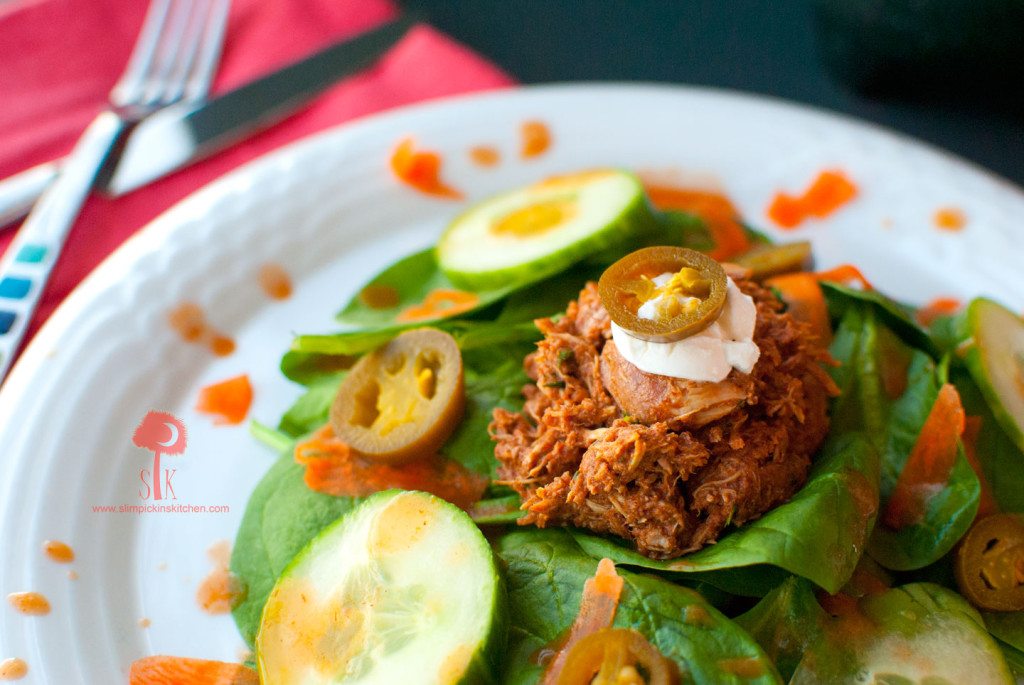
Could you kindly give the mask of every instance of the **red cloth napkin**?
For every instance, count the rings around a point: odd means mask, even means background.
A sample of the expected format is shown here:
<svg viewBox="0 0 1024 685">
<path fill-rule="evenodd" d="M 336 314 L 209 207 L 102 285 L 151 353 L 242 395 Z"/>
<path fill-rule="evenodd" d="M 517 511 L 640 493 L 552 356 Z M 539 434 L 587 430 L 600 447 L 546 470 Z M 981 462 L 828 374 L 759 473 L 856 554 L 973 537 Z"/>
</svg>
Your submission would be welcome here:
<svg viewBox="0 0 1024 685">
<path fill-rule="evenodd" d="M 52 277 L 30 329 L 30 336 L 79 281 L 130 235 L 181 198 L 229 170 L 283 144 L 359 116 L 413 102 L 458 93 L 512 85 L 512 80 L 495 66 L 427 26 L 415 28 L 373 68 L 337 84 L 292 118 L 238 145 L 116 200 L 96 196 L 88 201 Z M 103 108 L 110 89 L 120 76 L 138 33 L 148 3 L 138 0 L 14 0 L 0 6 L 0 178 L 66 154 L 91 119 Z M 233 0 L 225 47 L 213 91 L 221 93 L 334 42 L 393 18 L 399 14 L 391 0 Z M 0 237 L 0 251 L 7 249 L 13 230 Z"/>
</svg>

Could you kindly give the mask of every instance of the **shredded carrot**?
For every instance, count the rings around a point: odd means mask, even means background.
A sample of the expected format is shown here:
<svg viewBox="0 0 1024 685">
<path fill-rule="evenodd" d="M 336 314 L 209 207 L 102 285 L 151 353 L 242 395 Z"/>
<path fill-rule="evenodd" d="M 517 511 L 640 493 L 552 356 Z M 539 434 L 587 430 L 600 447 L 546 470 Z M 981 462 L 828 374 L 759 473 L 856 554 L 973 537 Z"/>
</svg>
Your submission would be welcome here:
<svg viewBox="0 0 1024 685">
<path fill-rule="evenodd" d="M 228 424 L 237 425 L 244 421 L 248 413 L 253 397 L 253 390 L 247 375 L 243 374 L 205 387 L 200 390 L 196 406 L 197 411 L 215 416 L 215 424 L 222 425 Z"/>
<path fill-rule="evenodd" d="M 540 121 L 533 120 L 524 122 L 521 128 L 522 143 L 521 146 L 521 156 L 525 159 L 534 158 L 543 154 L 550 148 L 552 140 L 550 131 L 546 124 Z"/>
<path fill-rule="evenodd" d="M 709 191 L 681 188 L 652 184 L 645 184 L 646 191 L 653 205 L 660 210 L 678 210 L 692 213 L 703 219 L 716 246 L 708 254 L 716 260 L 725 260 L 750 250 L 750 242 L 746 232 L 740 222 L 738 210 L 729 198 L 723 194 Z"/>
<path fill-rule="evenodd" d="M 965 421 L 965 426 L 962 439 L 966 458 L 977 476 L 980 486 L 979 507 L 976 518 L 982 518 L 999 511 L 999 507 L 994 497 L 991 486 L 984 472 L 977 450 L 977 442 L 983 423 L 982 416 L 966 416 Z"/>
<path fill-rule="evenodd" d="M 579 611 L 569 631 L 568 636 L 555 656 L 550 660 L 541 680 L 541 685 L 556 685 L 568 655 L 577 642 L 589 635 L 612 625 L 625 581 L 616 572 L 614 563 L 611 559 L 605 558 L 599 562 L 595 576 L 585 582 Z"/>
<path fill-rule="evenodd" d="M 803 272 L 786 274 L 768 279 L 765 283 L 768 287 L 777 290 L 787 307 L 787 312 L 797 320 L 810 325 L 811 333 L 826 345 L 831 341 L 832 334 L 827 305 L 820 284 L 814 274 Z"/>
<path fill-rule="evenodd" d="M 857 267 L 850 264 L 844 264 L 829 270 L 817 272 L 816 276 L 819 280 L 835 282 L 848 287 L 858 287 L 864 290 L 869 291 L 874 290 L 873 286 Z"/>
<path fill-rule="evenodd" d="M 926 327 L 931 325 L 935 319 L 941 316 L 954 314 L 959 311 L 962 305 L 961 301 L 955 298 L 943 297 L 935 299 L 917 311 L 915 317 L 921 325 Z"/>
<path fill-rule="evenodd" d="M 134 661 L 131 666 L 129 679 L 130 685 L 259 685 L 259 678 L 255 671 L 241 664 L 170 656 L 150 656 Z"/>
<path fill-rule="evenodd" d="M 769 218 L 782 228 L 791 229 L 797 227 L 809 218 L 825 218 L 857 196 L 857 186 L 840 171 L 827 170 L 820 173 L 802 195 L 796 196 L 781 191 L 775 195 L 767 211 Z"/>
<path fill-rule="evenodd" d="M 479 302 L 479 296 L 471 292 L 449 289 L 437 289 L 429 292 L 421 304 L 414 305 L 402 311 L 395 319 L 400 322 L 411 322 L 424 321 L 444 316 L 453 316 L 473 309 Z"/>
<path fill-rule="evenodd" d="M 965 415 L 959 394 L 954 386 L 947 383 L 940 390 L 917 439 L 897 480 L 882 515 L 882 522 L 894 531 L 922 522 L 928 497 L 940 488 L 947 482 L 958 453 L 959 439 L 965 428 Z"/>
<path fill-rule="evenodd" d="M 400 142 L 392 154 L 390 161 L 391 168 L 396 177 L 405 184 L 425 194 L 451 199 L 460 199 L 464 196 L 460 191 L 444 183 L 439 176 L 442 162 L 441 156 L 437 153 L 429 151 L 416 151 L 414 141 L 409 137 Z"/>
<path fill-rule="evenodd" d="M 480 500 L 488 484 L 488 479 L 464 467 L 457 462 L 440 456 L 394 465 L 370 462 L 364 459 L 336 436 L 331 426 L 327 424 L 312 435 L 310 439 L 296 445 L 294 456 L 296 462 L 306 466 L 304 481 L 309 489 L 331 495 L 360 497 L 392 488 L 429 492 L 465 510 Z"/>
</svg>

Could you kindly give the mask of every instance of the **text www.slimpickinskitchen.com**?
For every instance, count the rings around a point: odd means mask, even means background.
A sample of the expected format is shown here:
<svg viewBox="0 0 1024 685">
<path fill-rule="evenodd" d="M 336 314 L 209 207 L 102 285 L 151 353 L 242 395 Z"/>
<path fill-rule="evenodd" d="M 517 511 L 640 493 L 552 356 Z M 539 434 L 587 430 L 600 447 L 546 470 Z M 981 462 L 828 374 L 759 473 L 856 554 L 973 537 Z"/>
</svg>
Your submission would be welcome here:
<svg viewBox="0 0 1024 685">
<path fill-rule="evenodd" d="M 179 503 L 159 504 L 148 503 L 144 504 L 130 504 L 92 505 L 92 513 L 139 514 L 192 514 L 229 513 L 231 508 L 227 505 L 197 505 L 185 503 Z"/>
</svg>

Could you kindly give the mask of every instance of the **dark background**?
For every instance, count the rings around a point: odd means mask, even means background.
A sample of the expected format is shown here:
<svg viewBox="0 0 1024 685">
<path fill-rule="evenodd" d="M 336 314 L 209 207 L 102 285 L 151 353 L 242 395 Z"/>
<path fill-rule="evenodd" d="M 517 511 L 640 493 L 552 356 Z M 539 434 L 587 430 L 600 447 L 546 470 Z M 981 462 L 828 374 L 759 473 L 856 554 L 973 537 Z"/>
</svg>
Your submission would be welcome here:
<svg viewBox="0 0 1024 685">
<path fill-rule="evenodd" d="M 953 152 L 1024 185 L 1024 82 L 1019 77 L 1024 57 L 1024 24 L 1018 0 L 834 0 L 837 11 L 862 13 L 842 17 L 822 34 L 811 0 L 403 0 L 402 5 L 498 64 L 523 83 L 593 80 L 648 81 L 715 86 L 779 97 L 851 115 L 900 131 Z M 984 52 L 994 44 L 993 29 L 1004 27 L 1015 54 L 1001 54 L 956 74 L 964 58 Z M 1004 8 L 1015 3 L 1019 6 L 992 18 L 992 26 L 977 26 L 973 39 L 958 11 L 970 14 L 987 4 Z M 934 10 L 931 15 L 906 17 L 900 13 L 899 3 Z M 823 56 L 831 50 L 833 69 L 827 68 Z M 884 85 L 875 77 L 880 73 L 892 76 Z"/>
</svg>

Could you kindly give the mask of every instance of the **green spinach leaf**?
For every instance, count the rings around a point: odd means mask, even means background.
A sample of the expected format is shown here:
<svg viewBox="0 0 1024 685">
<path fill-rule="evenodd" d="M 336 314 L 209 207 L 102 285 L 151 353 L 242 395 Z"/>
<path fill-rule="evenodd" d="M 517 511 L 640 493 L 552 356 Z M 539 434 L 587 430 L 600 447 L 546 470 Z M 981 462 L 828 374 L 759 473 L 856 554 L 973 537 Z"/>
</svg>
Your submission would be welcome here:
<svg viewBox="0 0 1024 685">
<path fill-rule="evenodd" d="M 709 604 L 695 591 L 660 579 L 619 569 L 625 583 L 614 622 L 615 626 L 638 630 L 667 657 L 675 661 L 688 676 L 683 682 L 708 683 L 781 683 L 774 667 L 754 640 L 744 631 Z M 533 656 L 540 650 L 555 643 L 571 625 L 579 609 L 584 582 L 596 572 L 597 561 L 582 552 L 565 531 L 532 529 L 509 533 L 496 541 L 496 551 L 504 563 L 509 592 L 511 617 L 510 642 L 506 658 L 504 682 L 511 684 L 534 684 L 542 671 Z M 741 679 L 729 666 L 736 659 L 761 670 L 760 676 Z"/>
<path fill-rule="evenodd" d="M 291 455 L 284 455 L 270 468 L 251 495 L 236 538 L 229 568 L 247 588 L 244 599 L 232 612 L 244 640 L 251 646 L 259 626 L 262 609 L 279 575 L 295 555 L 322 529 L 354 506 L 356 499 L 330 496 L 310 490 L 303 481 L 304 468 L 293 461 Z"/>
<path fill-rule="evenodd" d="M 818 603 L 812 585 L 804 579 L 792 576 L 767 595 L 751 610 L 734 620 L 754 637 L 772 660 L 786 682 L 790 680 L 808 648 L 820 638 L 827 616 Z"/>
<path fill-rule="evenodd" d="M 931 337 L 913 318 L 914 309 L 908 305 L 896 301 L 875 290 L 860 290 L 829 281 L 822 281 L 821 285 L 827 301 L 829 310 L 833 319 L 842 319 L 849 307 L 855 304 L 866 304 L 872 307 L 881 317 L 884 322 L 905 341 L 913 347 L 927 352 L 934 357 L 939 357 L 940 351 Z"/>
</svg>

